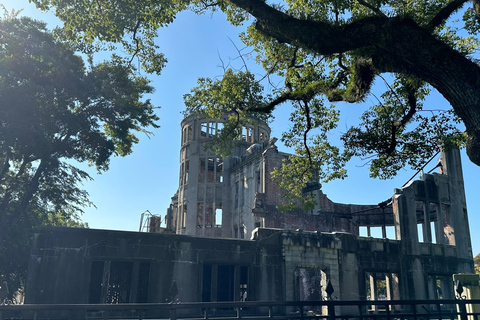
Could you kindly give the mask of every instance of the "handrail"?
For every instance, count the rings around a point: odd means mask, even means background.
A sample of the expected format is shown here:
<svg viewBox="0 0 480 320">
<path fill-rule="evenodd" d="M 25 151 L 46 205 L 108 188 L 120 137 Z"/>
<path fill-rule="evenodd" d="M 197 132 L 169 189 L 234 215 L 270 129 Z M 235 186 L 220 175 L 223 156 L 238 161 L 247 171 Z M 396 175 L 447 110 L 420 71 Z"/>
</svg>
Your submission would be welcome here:
<svg viewBox="0 0 480 320">
<path fill-rule="evenodd" d="M 438 319 L 479 320 L 480 312 L 467 312 L 467 305 L 471 309 L 475 304 L 480 310 L 480 300 L 383 300 L 381 301 L 258 301 L 234 302 L 209 302 L 163 303 L 100 304 L 35 304 L 13 305 L 0 305 L 0 320 L 15 319 L 94 319 L 98 318 L 109 319 L 121 316 L 122 319 L 134 319 L 159 318 L 176 320 L 185 319 L 214 319 L 219 320 L 240 319 L 318 319 L 333 320 L 350 318 L 363 320 L 370 319 L 383 319 L 387 320 L 402 319 Z M 88 315 L 89 312 L 100 312 L 100 316 Z M 317 313 L 320 307 L 325 307 L 323 312 Z"/>
</svg>

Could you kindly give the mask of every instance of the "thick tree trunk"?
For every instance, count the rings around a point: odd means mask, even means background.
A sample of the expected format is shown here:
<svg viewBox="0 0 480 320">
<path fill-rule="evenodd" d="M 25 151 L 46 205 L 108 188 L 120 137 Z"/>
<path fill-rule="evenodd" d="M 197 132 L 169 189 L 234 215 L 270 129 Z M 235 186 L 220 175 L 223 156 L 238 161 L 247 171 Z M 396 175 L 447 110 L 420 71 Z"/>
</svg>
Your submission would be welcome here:
<svg viewBox="0 0 480 320">
<path fill-rule="evenodd" d="M 256 27 L 261 31 L 275 38 L 279 41 L 303 47 L 321 55 L 339 53 L 355 50 L 368 59 L 372 59 L 374 66 L 382 72 L 400 73 L 414 76 L 427 82 L 439 91 L 452 106 L 465 125 L 469 140 L 467 147 L 467 153 L 471 161 L 480 166 L 480 66 L 469 60 L 408 18 L 371 17 L 356 21 L 344 26 L 334 26 L 326 22 L 300 20 L 287 15 L 271 7 L 259 0 L 230 0 L 233 4 L 252 14 L 257 20 Z"/>
<path fill-rule="evenodd" d="M 43 174 L 47 169 L 49 165 L 49 160 L 42 159 L 34 175 L 30 181 L 29 181 L 24 193 L 22 195 L 20 203 L 15 203 L 12 208 L 12 203 L 9 201 L 4 204 L 2 202 L 2 208 L 0 208 L 0 241 L 7 240 L 10 236 L 13 227 L 22 217 L 27 209 L 28 205 L 38 189 L 40 179 Z"/>
<path fill-rule="evenodd" d="M 451 105 L 455 112 L 462 120 L 465 125 L 467 134 L 469 138 L 467 146 L 467 154 L 473 163 L 480 165 L 480 66 L 470 60 L 440 41 L 410 20 L 404 21 L 398 20 L 383 31 L 391 36 L 377 47 L 376 53 L 372 58 L 375 67 L 382 71 L 400 73 L 413 75 L 427 82 L 439 91 Z"/>
</svg>

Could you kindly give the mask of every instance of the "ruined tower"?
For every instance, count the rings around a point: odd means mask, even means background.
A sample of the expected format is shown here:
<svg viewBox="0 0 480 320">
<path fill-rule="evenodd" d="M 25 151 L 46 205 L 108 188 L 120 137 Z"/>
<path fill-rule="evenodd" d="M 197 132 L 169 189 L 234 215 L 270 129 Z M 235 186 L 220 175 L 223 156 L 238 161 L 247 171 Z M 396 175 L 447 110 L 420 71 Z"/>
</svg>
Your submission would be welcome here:
<svg viewBox="0 0 480 320">
<path fill-rule="evenodd" d="M 224 159 L 205 148 L 205 143 L 218 134 L 223 128 L 226 117 L 219 119 L 208 119 L 198 114 L 185 117 L 181 124 L 182 133 L 180 155 L 180 171 L 179 188 L 170 209 L 172 219 L 171 230 L 178 234 L 183 234 L 207 237 L 232 237 L 233 232 L 231 191 L 232 185 L 230 176 L 232 168 L 245 157 L 248 147 L 262 146 L 269 141 L 271 130 L 265 122 L 258 121 L 258 125 L 245 125 L 242 129 L 242 133 L 235 142 L 235 147 L 231 155 Z"/>
</svg>

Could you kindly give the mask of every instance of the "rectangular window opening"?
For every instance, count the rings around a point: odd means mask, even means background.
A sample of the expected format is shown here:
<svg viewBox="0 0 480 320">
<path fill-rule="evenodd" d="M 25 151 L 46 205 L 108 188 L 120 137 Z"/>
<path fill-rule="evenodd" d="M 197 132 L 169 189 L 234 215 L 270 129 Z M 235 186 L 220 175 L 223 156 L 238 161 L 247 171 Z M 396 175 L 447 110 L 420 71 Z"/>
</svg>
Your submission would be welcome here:
<svg viewBox="0 0 480 320">
<path fill-rule="evenodd" d="M 126 261 L 112 261 L 110 268 L 110 275 L 107 290 L 106 304 L 111 304 L 130 303 L 130 296 L 132 273 L 132 269 L 133 263 Z"/>
<path fill-rule="evenodd" d="M 369 236 L 368 227 L 366 226 L 359 226 L 359 236 L 366 237 L 368 237 Z"/>
<path fill-rule="evenodd" d="M 216 123 L 210 123 L 210 137 L 214 137 L 217 133 L 216 127 Z"/>
<path fill-rule="evenodd" d="M 436 229 L 435 221 L 431 221 L 430 224 L 431 237 L 432 243 L 437 243 L 436 236 L 435 228 Z"/>
<path fill-rule="evenodd" d="M 232 265 L 218 265 L 217 292 L 217 301 L 234 301 L 234 286 L 235 272 L 234 274 L 235 267 Z"/>
<path fill-rule="evenodd" d="M 199 227 L 203 227 L 204 223 L 204 203 L 202 202 L 198 202 L 197 205 L 197 226 Z"/>
<path fill-rule="evenodd" d="M 208 159 L 208 167 L 207 182 L 212 182 L 214 181 L 215 167 L 214 158 L 210 157 Z"/>
<path fill-rule="evenodd" d="M 400 297 L 399 283 L 398 278 L 398 274 L 394 273 L 374 272 L 366 272 L 366 300 L 372 301 L 393 300 L 398 300 Z M 385 309 L 385 306 L 370 305 L 370 309 L 373 310 Z"/>
<path fill-rule="evenodd" d="M 424 242 L 423 229 L 424 229 L 423 227 L 423 223 L 418 223 L 417 226 L 418 241 L 422 243 Z"/>
<path fill-rule="evenodd" d="M 185 169 L 184 184 L 187 184 L 188 183 L 189 175 L 189 160 L 186 160 L 185 163 Z"/>
<path fill-rule="evenodd" d="M 204 264 L 203 269 L 202 299 L 203 302 L 211 302 L 212 300 L 212 265 L 205 265 Z"/>
<path fill-rule="evenodd" d="M 241 266 L 240 269 L 240 301 L 247 301 L 248 295 L 248 267 L 246 266 Z"/>
<path fill-rule="evenodd" d="M 192 131 L 192 126 L 187 126 L 187 142 L 192 140 L 193 130 Z"/>
<path fill-rule="evenodd" d="M 200 160 L 200 166 L 199 171 L 198 182 L 202 183 L 205 182 L 205 160 L 206 159 L 202 158 Z"/>
<path fill-rule="evenodd" d="M 90 274 L 89 295 L 88 304 L 97 304 L 102 303 L 101 299 L 103 283 L 104 265 L 104 261 L 93 261 L 91 267 Z"/>
<path fill-rule="evenodd" d="M 393 226 L 386 226 L 386 234 L 388 239 L 390 239 L 395 240 L 396 238 L 395 231 L 395 227 Z"/>
<path fill-rule="evenodd" d="M 215 181 L 218 182 L 223 182 L 223 162 L 221 157 L 216 157 L 215 162 L 215 170 L 216 172 L 215 177 Z"/>
<path fill-rule="evenodd" d="M 295 269 L 296 297 L 296 301 L 322 301 L 322 273 L 320 269 L 316 268 L 303 267 L 299 267 Z M 305 306 L 303 310 L 307 312 L 311 311 L 317 314 L 322 314 L 321 307 Z"/>
<path fill-rule="evenodd" d="M 221 227 L 222 225 L 222 217 L 223 219 L 222 212 L 222 204 L 220 203 L 216 203 L 215 216 L 215 223 L 217 227 Z"/>
<path fill-rule="evenodd" d="M 247 141 L 247 129 L 246 127 L 242 127 L 242 139 L 240 140 Z"/>
<path fill-rule="evenodd" d="M 214 221 L 213 220 L 213 203 L 209 202 L 206 202 L 205 205 L 205 225 L 208 227 L 212 227 Z"/>
<path fill-rule="evenodd" d="M 438 208 L 437 204 L 432 202 L 433 203 L 429 203 L 429 210 L 430 230 L 431 236 L 430 238 L 432 243 L 444 243 L 441 241 L 441 237 L 437 237 L 437 235 L 442 232 L 440 232 L 438 227 L 439 219 Z"/>
<path fill-rule="evenodd" d="M 207 138 L 208 136 L 208 123 L 201 123 L 201 138 Z"/>
<path fill-rule="evenodd" d="M 428 243 L 427 236 L 428 238 L 428 233 L 426 229 L 425 218 L 425 205 L 423 201 L 415 201 L 416 206 L 416 210 L 417 228 L 418 242 L 423 243 Z"/>
<path fill-rule="evenodd" d="M 443 215 L 443 231 L 445 244 L 451 245 L 455 245 L 455 235 L 453 226 L 451 226 L 450 221 L 450 209 L 448 205 L 442 204 L 441 203 L 441 208 Z"/>
<path fill-rule="evenodd" d="M 184 201 L 183 207 L 183 211 L 180 212 L 183 212 L 182 216 L 182 220 L 181 222 L 182 228 L 185 228 L 186 226 L 187 207 L 187 203 L 185 202 Z"/>
<path fill-rule="evenodd" d="M 138 284 L 137 289 L 137 297 L 136 302 L 139 303 L 147 303 L 148 301 L 148 293 L 150 278 L 150 263 L 148 262 L 143 262 L 139 264 Z"/>
</svg>

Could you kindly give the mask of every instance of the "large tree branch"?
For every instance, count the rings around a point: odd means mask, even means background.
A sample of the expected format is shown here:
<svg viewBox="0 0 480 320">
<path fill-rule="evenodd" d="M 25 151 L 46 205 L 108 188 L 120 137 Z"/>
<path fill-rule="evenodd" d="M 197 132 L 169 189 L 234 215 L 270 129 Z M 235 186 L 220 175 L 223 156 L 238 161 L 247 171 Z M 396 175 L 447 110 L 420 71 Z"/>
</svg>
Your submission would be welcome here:
<svg viewBox="0 0 480 320">
<path fill-rule="evenodd" d="M 451 15 L 453 13 L 460 9 L 463 5 L 465 3 L 470 0 L 454 0 L 451 2 L 446 6 L 441 9 L 432 19 L 432 20 L 427 24 L 426 29 L 433 32 L 434 28 L 438 26 L 448 19 Z"/>
<path fill-rule="evenodd" d="M 276 98 L 269 103 L 263 106 L 255 107 L 251 107 L 247 110 L 250 112 L 258 112 L 269 113 L 273 111 L 275 107 L 286 101 L 308 101 L 316 95 L 320 93 L 327 94 L 332 88 L 322 81 L 311 84 L 302 90 L 287 91 Z"/>
<path fill-rule="evenodd" d="M 257 19 L 256 26 L 260 31 L 275 38 L 279 41 L 302 47 L 318 54 L 325 55 L 356 50 L 355 54 L 372 60 L 374 68 L 381 72 L 391 72 L 415 76 L 433 86 L 449 101 L 456 113 L 464 122 L 469 139 L 467 146 L 467 153 L 472 162 L 480 166 L 480 67 L 432 35 L 430 31 L 419 26 L 412 19 L 401 17 L 368 17 L 341 26 L 333 25 L 323 21 L 310 21 L 297 19 L 275 9 L 260 0 L 229 0 L 235 5 L 247 11 Z M 437 19 L 448 13 L 455 4 L 440 13 Z"/>
<path fill-rule="evenodd" d="M 341 52 L 345 52 L 374 44 L 378 39 L 379 34 L 384 26 L 384 24 L 392 18 L 382 17 L 368 17 L 345 25 L 335 26 L 327 22 L 321 21 L 303 20 L 295 18 L 276 9 L 259 0 L 231 0 L 230 2 L 250 13 L 257 19 L 256 28 L 260 31 L 277 39 L 278 41 L 288 43 L 312 50 L 320 54 L 327 55 Z"/>
</svg>

